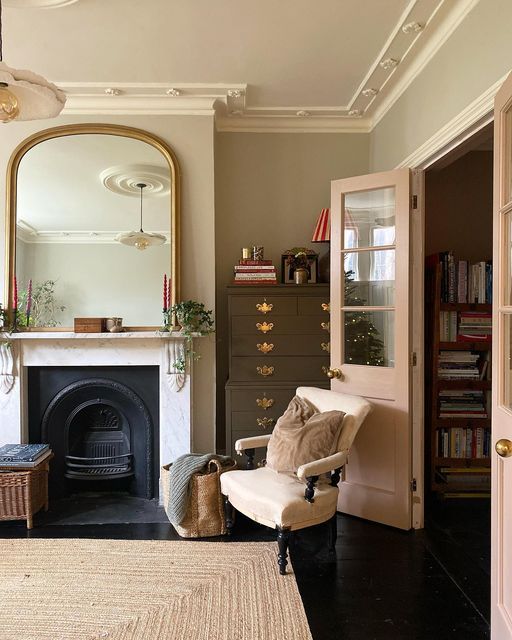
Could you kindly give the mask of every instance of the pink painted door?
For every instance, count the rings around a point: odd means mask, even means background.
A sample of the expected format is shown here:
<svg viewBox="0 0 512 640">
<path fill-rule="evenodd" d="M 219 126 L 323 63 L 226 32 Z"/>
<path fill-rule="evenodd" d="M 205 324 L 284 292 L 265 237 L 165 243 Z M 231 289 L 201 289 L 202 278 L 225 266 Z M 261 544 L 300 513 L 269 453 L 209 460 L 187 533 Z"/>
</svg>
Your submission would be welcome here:
<svg viewBox="0 0 512 640">
<path fill-rule="evenodd" d="M 362 427 L 351 450 L 345 478 L 340 490 L 339 509 L 343 512 L 404 529 L 411 528 L 411 441 L 410 390 L 409 219 L 410 215 L 409 170 L 394 171 L 333 181 L 331 185 L 331 271 L 330 336 L 331 372 L 340 376 L 332 379 L 331 389 L 364 396 L 374 404 L 374 410 Z"/>
<path fill-rule="evenodd" d="M 493 343 L 492 458 L 492 484 L 491 590 L 491 637 L 495 640 L 512 640 L 512 253 L 512 76 L 509 76 L 496 96 L 495 107 L 494 214 L 493 259 Z"/>
</svg>

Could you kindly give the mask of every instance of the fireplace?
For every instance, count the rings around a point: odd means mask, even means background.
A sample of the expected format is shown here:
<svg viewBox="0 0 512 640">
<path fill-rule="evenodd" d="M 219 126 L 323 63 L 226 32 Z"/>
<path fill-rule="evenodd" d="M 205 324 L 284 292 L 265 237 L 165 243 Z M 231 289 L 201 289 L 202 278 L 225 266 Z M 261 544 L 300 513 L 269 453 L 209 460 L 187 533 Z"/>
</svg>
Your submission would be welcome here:
<svg viewBox="0 0 512 640">
<path fill-rule="evenodd" d="M 158 389 L 158 367 L 145 366 L 121 367 L 29 367 L 28 372 L 28 405 L 30 442 L 49 442 L 55 456 L 51 466 L 50 481 L 50 495 L 63 495 L 84 491 L 124 491 L 135 496 L 151 499 L 157 495 L 159 394 Z"/>
<path fill-rule="evenodd" d="M 0 345 L 0 444 L 42 441 L 42 421 L 46 410 L 54 399 L 64 388 L 89 378 L 108 379 L 123 385 L 135 393 L 149 412 L 151 428 L 133 427 L 133 415 L 125 422 L 125 414 L 117 410 L 133 404 L 123 399 L 117 403 L 102 392 L 80 399 L 63 414 L 55 413 L 58 425 L 47 427 L 56 456 L 51 464 L 50 492 L 53 497 L 69 495 L 74 491 L 115 491 L 118 486 L 129 494 L 144 497 L 158 494 L 159 468 L 193 449 L 192 371 L 184 373 L 175 367 L 184 355 L 184 338 L 180 333 L 148 331 L 98 334 L 76 334 L 72 332 L 29 332 L 14 333 Z M 75 408 L 98 399 L 103 400 L 102 404 L 119 419 L 120 428 L 112 429 L 110 442 L 107 429 L 91 430 L 82 422 L 91 419 L 85 407 L 76 414 L 78 421 L 70 420 L 67 427 L 73 441 L 67 444 L 66 422 Z M 66 456 L 81 458 L 100 458 L 100 468 L 113 463 L 107 478 L 91 479 L 92 470 L 86 471 L 88 477 L 70 478 L 70 471 L 84 468 L 70 466 L 67 462 L 81 464 L 81 461 L 66 460 Z M 99 442 L 103 437 L 111 444 L 108 452 L 93 449 L 92 442 Z M 153 434 L 150 455 L 146 457 L 146 441 L 140 434 Z M 120 460 L 105 459 L 132 453 L 127 465 Z M 119 473 L 134 473 L 128 476 L 113 478 L 114 470 Z M 86 433 L 99 435 L 91 441 Z M 145 460 L 145 468 L 141 469 L 141 460 Z M 87 466 L 94 467 L 90 459 Z"/>
</svg>

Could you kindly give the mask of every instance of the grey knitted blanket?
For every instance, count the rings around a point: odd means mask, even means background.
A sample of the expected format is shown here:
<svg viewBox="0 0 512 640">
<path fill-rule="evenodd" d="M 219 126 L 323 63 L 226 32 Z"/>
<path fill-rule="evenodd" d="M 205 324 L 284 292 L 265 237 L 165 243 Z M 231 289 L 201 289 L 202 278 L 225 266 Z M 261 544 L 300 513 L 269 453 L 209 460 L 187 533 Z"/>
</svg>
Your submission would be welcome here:
<svg viewBox="0 0 512 640">
<path fill-rule="evenodd" d="M 209 464 L 210 460 L 217 460 L 223 465 L 234 461 L 228 456 L 222 456 L 209 453 L 207 454 L 185 454 L 176 459 L 170 468 L 168 478 L 169 486 L 167 512 L 168 518 L 173 525 L 178 525 L 184 520 L 188 505 L 190 493 L 189 483 L 193 474 L 202 470 Z"/>
</svg>

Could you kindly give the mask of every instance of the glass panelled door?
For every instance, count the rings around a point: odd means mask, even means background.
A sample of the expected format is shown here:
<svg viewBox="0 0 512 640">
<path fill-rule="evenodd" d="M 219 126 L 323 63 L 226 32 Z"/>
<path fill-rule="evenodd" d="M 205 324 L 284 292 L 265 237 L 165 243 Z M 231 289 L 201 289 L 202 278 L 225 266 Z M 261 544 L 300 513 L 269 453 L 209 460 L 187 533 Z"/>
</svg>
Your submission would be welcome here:
<svg viewBox="0 0 512 640">
<path fill-rule="evenodd" d="M 341 487 L 339 507 L 341 511 L 406 529 L 411 527 L 411 443 L 409 407 L 409 355 L 409 170 L 395 171 L 334 181 L 331 190 L 331 366 L 332 390 L 368 397 L 374 406 L 374 410 L 361 429 L 350 455 L 345 481 Z"/>
<path fill-rule="evenodd" d="M 495 640 L 512 640 L 512 76 L 509 76 L 496 96 L 495 107 L 494 214 L 493 297 L 494 306 L 493 319 L 493 392 L 492 415 L 492 440 L 494 448 L 492 455 L 492 481 L 491 596 L 491 637 Z"/>
</svg>

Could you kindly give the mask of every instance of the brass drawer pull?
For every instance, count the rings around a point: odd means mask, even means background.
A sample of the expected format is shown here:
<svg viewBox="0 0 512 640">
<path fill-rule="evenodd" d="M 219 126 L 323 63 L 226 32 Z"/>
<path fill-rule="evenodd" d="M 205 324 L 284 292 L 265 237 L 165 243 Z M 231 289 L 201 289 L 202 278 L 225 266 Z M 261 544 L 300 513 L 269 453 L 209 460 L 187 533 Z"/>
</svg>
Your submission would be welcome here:
<svg viewBox="0 0 512 640">
<path fill-rule="evenodd" d="M 258 350 L 263 353 L 268 353 L 273 350 L 274 346 L 274 344 L 273 343 L 269 343 L 263 342 L 265 343 L 259 343 L 256 345 Z"/>
<path fill-rule="evenodd" d="M 262 322 L 264 323 L 258 323 L 256 324 L 256 328 L 260 331 L 265 334 L 268 332 L 272 331 L 274 324 L 272 323 Z"/>
<path fill-rule="evenodd" d="M 273 304 L 268 304 L 265 299 L 264 301 L 265 302 L 256 304 L 256 307 L 258 311 L 264 314 L 271 312 L 273 308 Z"/>
<path fill-rule="evenodd" d="M 322 303 L 321 306 L 323 311 L 330 312 L 330 303 Z"/>
<path fill-rule="evenodd" d="M 330 353 L 330 342 L 326 343 L 322 342 L 321 345 L 320 344 L 322 350 L 328 353 Z"/>
<path fill-rule="evenodd" d="M 321 324 L 321 328 L 324 330 L 329 332 L 330 330 L 330 322 L 322 322 Z"/>
<path fill-rule="evenodd" d="M 257 418 L 257 425 L 262 428 L 265 429 L 274 425 L 274 418 L 265 417 L 263 418 Z"/>
<path fill-rule="evenodd" d="M 270 408 L 274 405 L 274 399 L 272 398 L 262 397 L 264 398 L 257 398 L 256 401 L 257 406 L 263 409 L 264 410 L 266 410 Z"/>
<path fill-rule="evenodd" d="M 272 366 L 263 365 L 262 367 L 258 366 L 256 369 L 258 374 L 264 377 L 266 377 L 270 376 L 274 374 L 274 367 Z"/>
</svg>

